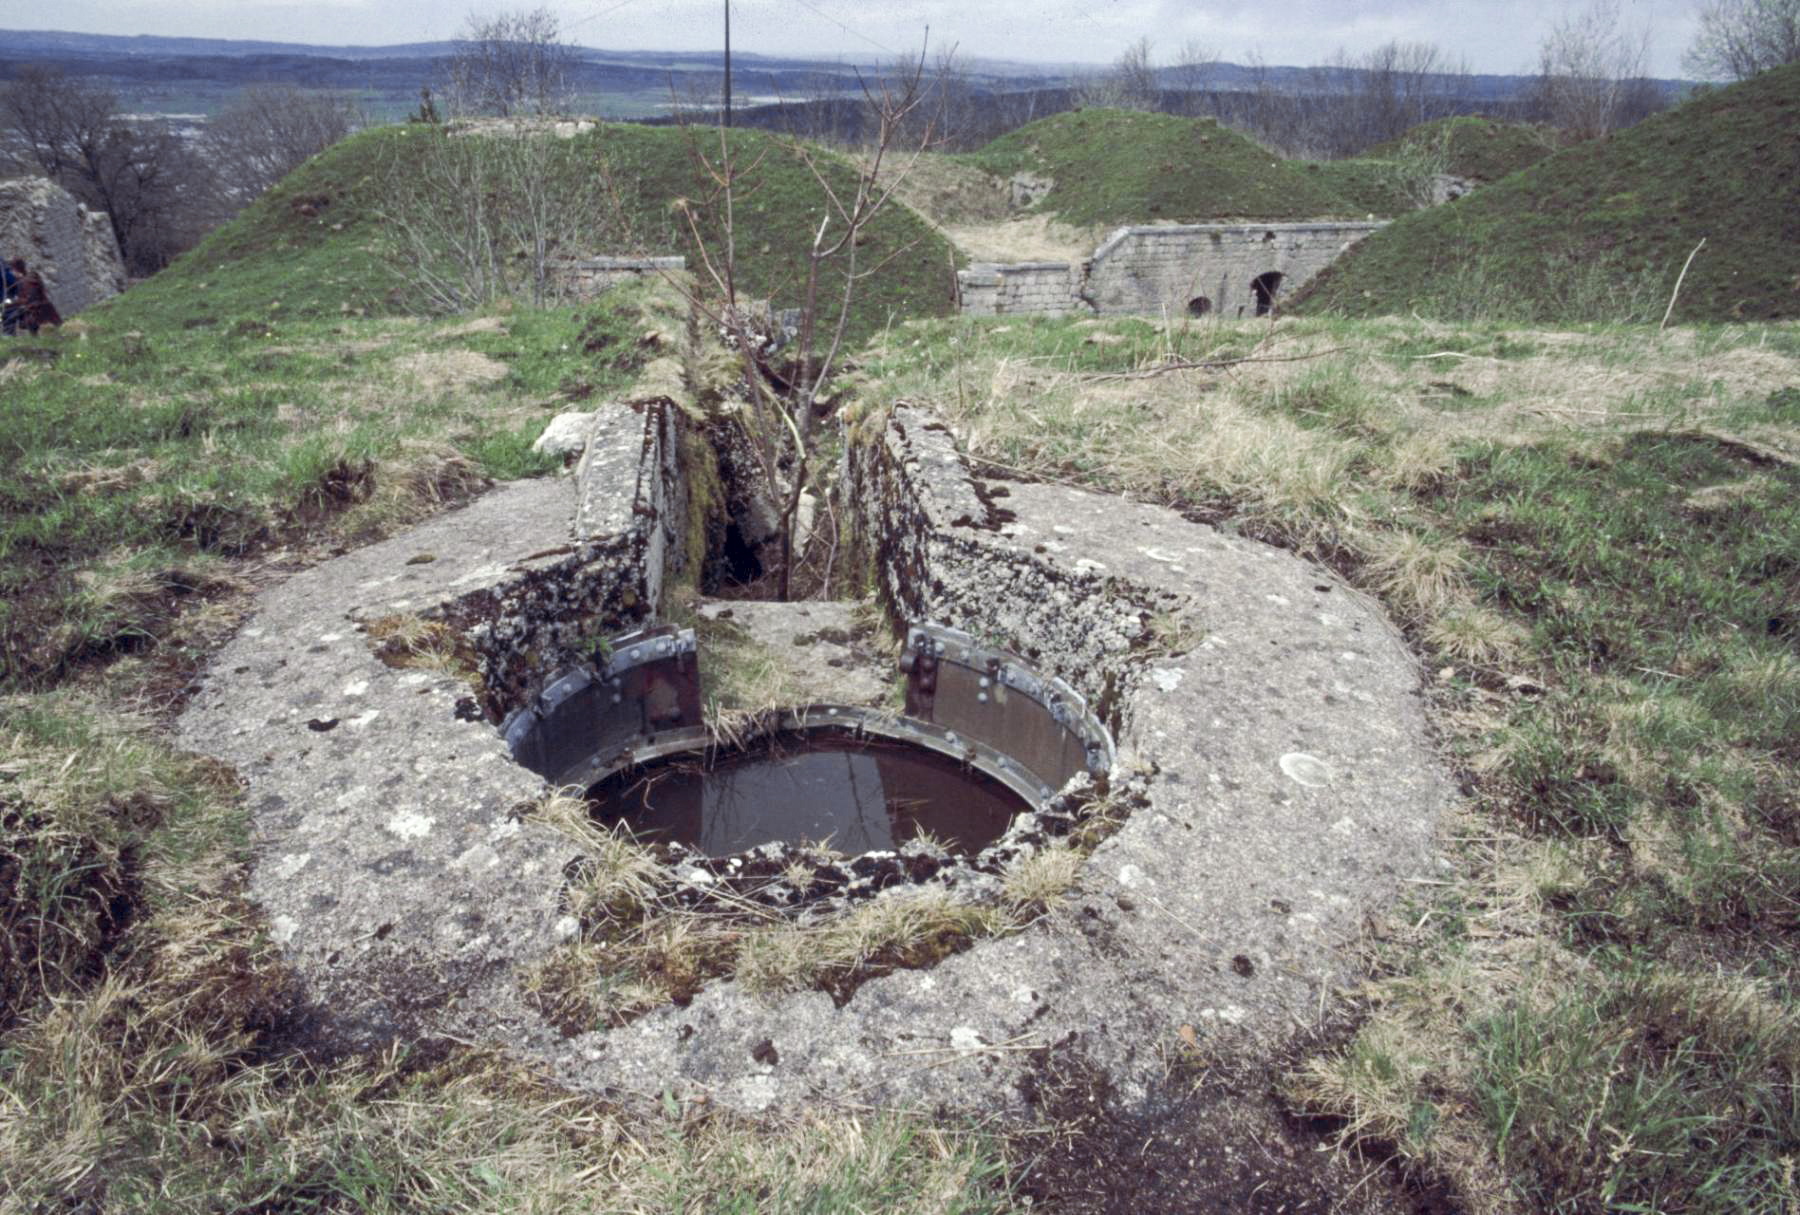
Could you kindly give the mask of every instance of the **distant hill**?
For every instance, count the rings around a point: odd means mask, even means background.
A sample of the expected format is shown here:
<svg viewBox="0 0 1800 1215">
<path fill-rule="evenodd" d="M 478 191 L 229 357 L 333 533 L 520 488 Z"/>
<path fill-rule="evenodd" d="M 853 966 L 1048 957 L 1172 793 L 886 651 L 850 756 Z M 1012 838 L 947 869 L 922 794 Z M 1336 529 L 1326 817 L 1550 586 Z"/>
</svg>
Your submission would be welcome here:
<svg viewBox="0 0 1800 1215">
<path fill-rule="evenodd" d="M 993 141 L 968 159 L 1004 179 L 1023 173 L 1050 179 L 1054 183 L 1035 209 L 1076 225 L 1211 221 L 1238 218 L 1276 220 L 1358 215 L 1365 211 L 1310 173 L 1212 120 L 1124 110 L 1081 109 L 1038 120 Z"/>
<path fill-rule="evenodd" d="M 0 80 L 24 63 L 51 63 L 73 74 L 107 78 L 124 92 L 132 108 L 147 112 L 208 112 L 247 83 L 277 83 L 360 92 L 377 110 L 390 116 L 413 102 L 433 63 L 453 51 L 454 43 L 442 41 L 375 46 L 317 45 L 287 42 L 153 36 L 115 36 L 56 31 L 0 30 Z M 687 93 L 716 79 L 722 68 L 721 52 L 623 51 L 579 46 L 575 88 L 584 109 L 605 117 L 645 117 L 662 111 L 672 92 Z M 856 74 L 890 61 L 892 56 L 850 54 L 827 58 L 740 53 L 734 53 L 735 90 L 748 107 L 759 97 L 797 100 L 833 94 L 861 95 Z M 1098 63 L 1034 62 L 973 56 L 959 59 L 968 89 L 975 95 L 1042 93 L 1040 100 L 1056 104 L 1058 95 L 1106 66 Z M 1315 68 L 1273 65 L 1244 66 L 1221 61 L 1205 67 L 1204 89 L 1213 95 L 1234 96 L 1266 89 L 1285 96 L 1319 92 L 1322 80 Z M 1440 83 L 1461 111 L 1501 109 L 1519 93 L 1525 77 L 1487 74 L 1447 77 Z M 1158 79 L 1178 97 L 1180 69 L 1162 69 Z M 1352 84 L 1359 72 L 1351 68 L 1333 73 L 1338 84 Z M 1679 81 L 1658 81 L 1671 97 L 1685 86 Z"/>
<path fill-rule="evenodd" d="M 1677 320 L 1800 318 L 1800 77 L 1798 64 L 1702 96 L 1611 137 L 1572 147 L 1447 206 L 1409 215 L 1363 241 L 1287 306 L 1294 311 L 1463 317 L 1481 315 L 1543 321 L 1654 319 L 1660 315 L 1686 256 L 1704 236 L 1707 243 L 1688 272 L 1675 313 Z"/>
<path fill-rule="evenodd" d="M 126 37 L 53 31 L 0 31 L 0 81 L 28 63 L 56 66 L 72 75 L 102 78 L 125 94 L 129 107 L 146 112 L 207 112 L 247 84 L 279 84 L 358 92 L 388 117 L 416 101 L 418 88 L 438 75 L 437 64 L 455 51 L 455 42 L 442 41 L 376 46 L 323 46 L 283 42 L 149 36 Z M 570 83 L 579 110 L 607 117 L 640 117 L 662 112 L 672 96 L 716 91 L 723 66 L 722 52 L 625 51 L 577 47 Z M 876 65 L 872 57 L 773 56 L 739 51 L 733 57 L 735 92 L 749 105 L 758 97 L 800 99 L 838 94 L 862 94 L 858 74 Z M 1070 79 L 1077 65 L 1035 64 L 995 59 L 969 59 L 964 65 L 968 87 L 980 91 L 1043 87 Z"/>
</svg>

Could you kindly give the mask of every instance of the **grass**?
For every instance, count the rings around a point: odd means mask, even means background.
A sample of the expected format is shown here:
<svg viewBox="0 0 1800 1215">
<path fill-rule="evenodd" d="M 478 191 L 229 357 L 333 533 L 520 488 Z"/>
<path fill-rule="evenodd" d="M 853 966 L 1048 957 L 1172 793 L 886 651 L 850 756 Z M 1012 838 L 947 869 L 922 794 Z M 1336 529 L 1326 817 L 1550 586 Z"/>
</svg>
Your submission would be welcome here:
<svg viewBox="0 0 1800 1215">
<path fill-rule="evenodd" d="M 1084 109 L 1041 119 L 995 140 L 967 158 L 974 166 L 1004 179 L 1025 172 L 1052 179 L 1054 185 L 1036 209 L 1076 226 L 1158 222 L 1201 222 L 1242 218 L 1266 221 L 1362 215 L 1364 209 L 1294 162 L 1289 162 L 1214 121 L 1122 110 Z"/>
<path fill-rule="evenodd" d="M 537 310 L 500 307 L 474 324 L 405 317 L 329 317 L 304 297 L 256 325 L 204 323 L 165 305 L 161 280 L 154 280 L 56 331 L 7 343 L 0 360 L 10 406 L 0 442 L 0 688 L 43 688 L 98 660 L 144 655 L 174 637 L 182 606 L 229 596 L 233 563 L 293 546 L 328 546 L 365 540 L 499 480 L 542 474 L 553 466 L 529 446 L 552 414 L 629 384 L 644 362 L 636 340 L 651 321 L 655 292 L 619 292 L 592 306 Z M 187 269 L 216 278 L 228 299 L 242 294 L 231 273 Z M 214 254 L 210 244 L 193 257 L 201 263 Z"/>
<path fill-rule="evenodd" d="M 1491 183 L 1536 163 L 1555 151 L 1556 136 L 1548 130 L 1528 124 L 1500 121 L 1473 114 L 1439 119 L 1424 123 L 1398 138 L 1369 148 L 1363 156 L 1378 161 L 1394 161 L 1426 149 L 1442 161 L 1441 171 L 1483 183 Z"/>
<path fill-rule="evenodd" d="M 1701 96 L 1615 136 L 1567 149 L 1447 206 L 1407 216 L 1361 243 L 1286 306 L 1291 310 L 1366 315 L 1417 313 L 1439 319 L 1555 324 L 1597 320 L 1652 321 L 1660 319 L 1690 251 L 1706 238 L 1683 283 L 1673 319 L 1686 322 L 1790 318 L 1800 314 L 1800 264 L 1793 208 L 1782 205 L 1800 168 L 1800 143 L 1785 135 L 1800 114 L 1800 67 L 1790 66 Z"/>
<path fill-rule="evenodd" d="M 1795 889 L 1800 888 L 1800 631 L 1800 440 L 1788 387 L 1800 371 L 1800 336 L 1791 325 L 1545 329 L 1326 318 L 1159 327 L 1148 322 L 1004 318 L 906 326 L 869 352 L 861 371 L 865 409 L 903 398 L 944 413 L 973 452 L 1002 466 L 1162 501 L 1332 564 L 1384 603 L 1423 658 L 1447 750 L 1471 794 L 1451 852 L 1457 869 L 1439 897 L 1400 909 L 1359 1002 L 1361 1026 L 1346 1045 L 1305 1059 L 1287 1083 L 1294 1111 L 1337 1120 L 1340 1140 L 1450 1184 L 1468 1210 L 1781 1210 L 1795 1200 L 1791 1162 L 1799 1148 Z"/>
</svg>

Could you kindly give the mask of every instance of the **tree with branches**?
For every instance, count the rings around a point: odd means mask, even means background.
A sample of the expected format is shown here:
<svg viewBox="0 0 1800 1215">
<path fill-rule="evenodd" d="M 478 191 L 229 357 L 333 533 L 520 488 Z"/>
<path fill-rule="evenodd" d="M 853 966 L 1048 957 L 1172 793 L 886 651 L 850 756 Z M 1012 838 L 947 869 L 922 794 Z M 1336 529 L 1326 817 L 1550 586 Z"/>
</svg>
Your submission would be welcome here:
<svg viewBox="0 0 1800 1215">
<path fill-rule="evenodd" d="M 1349 157 L 1375 144 L 1400 137 L 1421 124 L 1454 113 L 1457 94 L 1467 82 L 1469 71 L 1466 61 L 1453 59 L 1434 43 L 1390 41 L 1354 57 L 1341 49 L 1312 73 L 1318 93 L 1332 100 L 1313 115 L 1313 153 L 1332 158 Z"/>
<path fill-rule="evenodd" d="M 1155 111 L 1159 106 L 1161 92 L 1152 41 L 1146 36 L 1137 39 L 1126 47 L 1108 69 L 1083 81 L 1076 90 L 1077 103 L 1086 106 Z"/>
<path fill-rule="evenodd" d="M 1800 0 L 1711 0 L 1701 6 L 1699 33 L 1683 59 L 1685 69 L 1705 79 L 1742 80 L 1779 66 L 1800 62 Z"/>
<path fill-rule="evenodd" d="M 342 139 L 363 124 L 363 117 L 353 102 L 339 95 L 302 90 L 291 86 L 253 86 L 211 118 L 201 136 L 201 148 L 219 178 L 225 203 L 232 209 L 249 202 L 314 155 Z"/>
<path fill-rule="evenodd" d="M 935 142 L 933 122 L 917 120 L 929 111 L 934 92 L 926 76 L 924 49 L 900 71 L 884 72 L 872 81 L 859 75 L 873 132 L 848 189 L 826 169 L 826 151 L 790 134 L 781 145 L 812 178 L 824 201 L 804 263 L 797 323 L 779 369 L 770 363 L 771 344 L 750 308 L 741 303 L 737 259 L 736 206 L 770 152 L 766 149 L 748 164 L 741 163 L 723 126 L 718 127 L 716 151 L 708 152 L 696 137 L 691 153 L 710 194 L 705 199 L 677 200 L 676 211 L 689 231 L 708 290 L 689 291 L 690 305 L 720 328 L 741 357 L 751 418 L 744 430 L 768 489 L 778 495 L 781 546 L 779 597 L 789 598 L 801 503 L 811 483 L 820 406 L 834 374 L 840 369 L 857 290 L 911 247 L 896 248 L 870 266 L 861 253 L 870 226 L 888 206 L 920 155 Z M 826 295 L 835 293 L 835 317 L 827 318 Z"/>
<path fill-rule="evenodd" d="M 14 167 L 43 173 L 90 207 L 106 213 L 129 270 L 140 275 L 155 272 L 196 239 L 212 219 L 208 168 L 189 145 L 164 122 L 131 120 L 121 113 L 116 93 L 48 66 L 25 65 L 0 90 L 0 126 L 9 131 Z"/>
<path fill-rule="evenodd" d="M 1539 71 L 1529 90 L 1528 103 L 1534 117 L 1560 129 L 1570 140 L 1594 139 L 1634 123 L 1660 107 L 1663 101 L 1654 83 L 1645 75 L 1649 52 L 1649 28 L 1626 25 L 1619 0 L 1594 0 L 1585 8 L 1556 22 L 1540 43 Z"/>
<path fill-rule="evenodd" d="M 574 48 L 563 40 L 559 19 L 552 8 L 542 7 L 531 10 L 509 10 L 486 16 L 469 14 L 448 64 L 451 104 L 458 113 L 495 115 L 500 117 L 543 116 L 559 112 L 567 102 L 567 79 L 575 60 Z"/>
</svg>

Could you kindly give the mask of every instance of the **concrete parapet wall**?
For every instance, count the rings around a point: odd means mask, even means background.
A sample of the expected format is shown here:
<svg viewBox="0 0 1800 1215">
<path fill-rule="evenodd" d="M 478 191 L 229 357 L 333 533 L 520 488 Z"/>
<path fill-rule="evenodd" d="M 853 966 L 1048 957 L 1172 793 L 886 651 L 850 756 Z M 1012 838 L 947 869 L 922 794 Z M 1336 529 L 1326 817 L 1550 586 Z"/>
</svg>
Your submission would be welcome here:
<svg viewBox="0 0 1800 1215">
<path fill-rule="evenodd" d="M 649 277 L 678 273 L 686 269 L 685 257 L 680 256 L 639 258 L 607 257 L 562 260 L 551 264 L 551 279 L 562 292 L 579 299 L 591 299 L 616 286 Z"/>
<path fill-rule="evenodd" d="M 106 214 L 90 211 L 55 183 L 39 177 L 0 181 L 0 259 L 22 258 L 43 277 L 49 298 L 63 315 L 71 316 L 119 293 L 126 285 L 125 269 Z"/>
<path fill-rule="evenodd" d="M 993 641 L 1065 680 L 1092 703 L 1103 706 L 1124 662 L 1145 644 L 1152 616 L 1174 608 L 1176 598 L 1121 580 L 1098 569 L 1057 569 L 1013 535 L 1003 486 L 987 488 L 972 478 L 945 424 L 921 410 L 897 408 L 878 442 L 852 445 L 847 455 L 849 496 L 857 515 L 857 539 L 871 555 L 878 594 L 895 620 L 940 622 Z"/>
<path fill-rule="evenodd" d="M 1252 284 L 1260 279 L 1273 285 L 1274 300 L 1299 288 L 1383 223 L 1305 222 L 1301 223 L 1128 226 L 1116 229 L 1085 263 L 976 264 L 958 273 L 964 312 L 975 315 L 1093 313 L 1108 315 L 1210 313 L 1228 317 L 1256 315 L 1261 302 Z"/>
<path fill-rule="evenodd" d="M 622 632 L 653 619 L 660 601 L 665 575 L 682 569 L 689 502 L 677 449 L 681 410 L 673 400 L 652 398 L 608 405 L 596 411 L 584 455 L 575 472 L 575 503 L 571 545 L 515 565 L 512 578 L 459 600 L 444 613 L 470 636 L 490 700 L 488 712 L 497 717 L 534 695 L 548 675 L 597 638 Z"/>
<path fill-rule="evenodd" d="M 1079 298 L 1085 267 L 1080 263 L 1035 262 L 1010 264 L 980 263 L 958 273 L 963 311 L 972 315 L 1039 314 L 1058 314 L 1087 309 Z"/>
</svg>

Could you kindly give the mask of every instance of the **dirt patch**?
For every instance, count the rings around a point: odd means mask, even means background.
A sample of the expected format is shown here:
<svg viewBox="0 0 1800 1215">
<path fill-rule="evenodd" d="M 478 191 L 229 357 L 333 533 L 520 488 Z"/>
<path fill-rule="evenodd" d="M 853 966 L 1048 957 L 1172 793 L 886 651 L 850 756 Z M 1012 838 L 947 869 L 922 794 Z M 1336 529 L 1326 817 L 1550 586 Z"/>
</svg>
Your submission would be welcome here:
<svg viewBox="0 0 1800 1215">
<path fill-rule="evenodd" d="M 442 338 L 457 338 L 485 334 L 503 334 L 508 332 L 504 319 L 496 316 L 482 316 L 435 330 L 436 336 Z"/>
<path fill-rule="evenodd" d="M 398 372 L 421 390 L 433 392 L 491 385 L 505 379 L 510 370 L 504 363 L 474 351 L 450 350 L 409 355 L 396 360 L 394 365 Z"/>
<path fill-rule="evenodd" d="M 1080 261 L 1090 256 L 1099 243 L 1099 232 L 1057 221 L 1049 215 L 1037 214 L 996 221 L 944 225 L 943 231 L 961 251 L 976 261 L 1011 262 L 1040 261 Z"/>
<path fill-rule="evenodd" d="M 896 188 L 900 199 L 935 225 L 997 222 L 1008 217 L 1012 210 L 1007 186 L 1003 180 L 971 164 L 935 153 L 923 153 L 913 160 Z"/>
<path fill-rule="evenodd" d="M 1273 1091 L 1278 1069 L 1243 1069 L 1230 1076 L 1210 1071 L 1196 1081 L 1180 1059 L 1162 1088 L 1137 1112 L 1122 1110 L 1102 1070 L 1073 1048 L 1042 1051 L 1021 1081 L 1019 1091 L 1043 1123 L 1042 1137 L 1031 1142 L 1031 1155 L 1020 1169 L 1019 1190 L 1039 1209 L 1064 1215 L 1136 1215 L 1140 1212 L 1244 1212 L 1310 1215 L 1428 1215 L 1455 1210 L 1445 1194 L 1421 1189 L 1383 1163 L 1327 1150 L 1326 1136 L 1285 1116 Z"/>
</svg>

